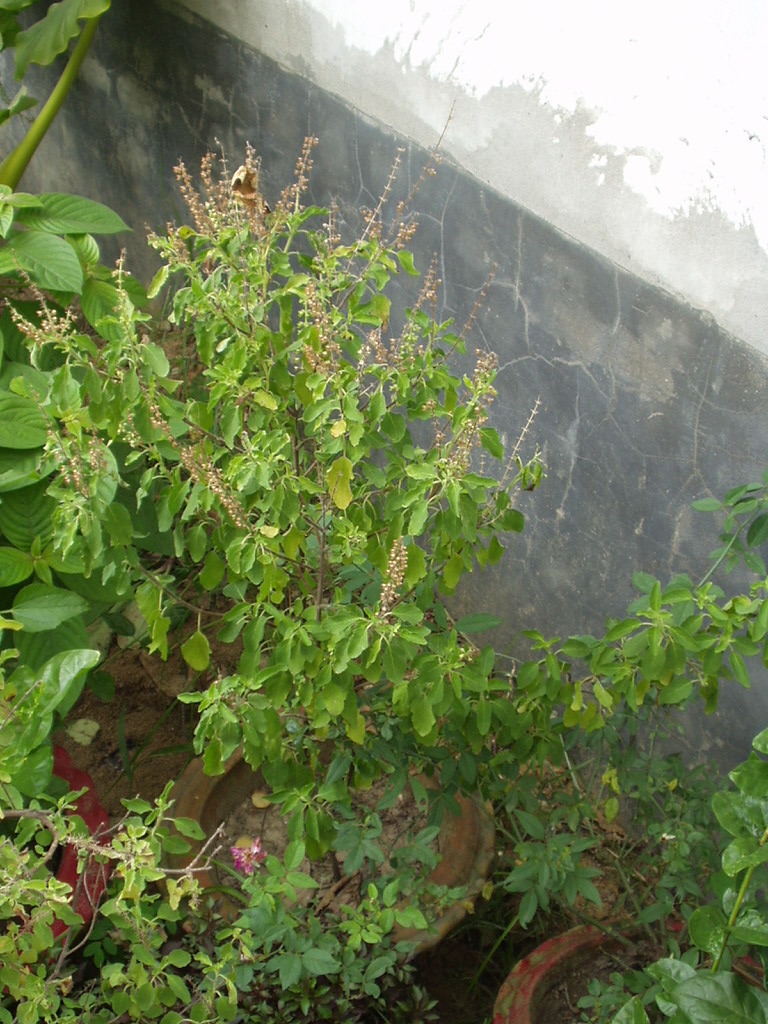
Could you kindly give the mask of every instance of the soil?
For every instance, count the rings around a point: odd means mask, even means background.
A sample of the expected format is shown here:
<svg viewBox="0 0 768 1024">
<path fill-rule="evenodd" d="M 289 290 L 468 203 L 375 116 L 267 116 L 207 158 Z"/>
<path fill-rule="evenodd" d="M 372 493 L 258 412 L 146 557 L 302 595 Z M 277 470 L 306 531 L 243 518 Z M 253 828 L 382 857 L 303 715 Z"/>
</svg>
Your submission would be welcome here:
<svg viewBox="0 0 768 1024">
<path fill-rule="evenodd" d="M 161 794 L 170 779 L 177 778 L 193 754 L 192 741 L 194 725 L 189 708 L 164 691 L 157 682 L 174 668 L 139 651 L 125 650 L 106 667 L 115 680 L 114 698 L 106 702 L 87 688 L 65 722 L 67 726 L 83 722 L 98 723 L 96 735 L 86 743 L 74 737 L 64 728 L 56 733 L 55 742 L 67 750 L 78 768 L 87 772 L 93 779 L 96 791 L 114 821 L 126 812 L 120 800 L 139 796 L 151 802 Z"/>
<path fill-rule="evenodd" d="M 103 804 L 114 821 L 126 812 L 120 800 L 139 796 L 151 802 L 161 794 L 169 782 L 177 778 L 194 755 L 192 742 L 196 720 L 194 706 L 184 704 L 176 699 L 179 693 L 202 688 L 210 682 L 214 672 L 225 674 L 234 667 L 240 655 L 239 644 L 222 645 L 211 637 L 211 669 L 200 677 L 184 662 L 179 649 L 187 635 L 195 631 L 197 623 L 191 620 L 174 638 L 167 661 L 114 639 L 105 659 L 99 667 L 113 679 L 114 695 L 107 701 L 87 687 L 55 736 L 55 742 L 67 750 L 78 768 L 89 773 Z M 92 739 L 74 727 L 83 722 L 96 724 L 98 729 Z"/>
</svg>

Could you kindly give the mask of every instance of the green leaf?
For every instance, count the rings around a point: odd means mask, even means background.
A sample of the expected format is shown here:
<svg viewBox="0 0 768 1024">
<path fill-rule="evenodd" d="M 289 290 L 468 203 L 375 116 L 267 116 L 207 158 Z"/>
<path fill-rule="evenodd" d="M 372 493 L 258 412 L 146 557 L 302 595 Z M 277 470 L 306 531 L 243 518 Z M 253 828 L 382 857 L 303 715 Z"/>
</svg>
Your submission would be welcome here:
<svg viewBox="0 0 768 1024">
<path fill-rule="evenodd" d="M 753 753 L 748 759 L 740 764 L 729 773 L 730 778 L 742 793 L 762 799 L 768 799 L 768 762 L 762 760 Z"/>
<path fill-rule="evenodd" d="M 0 274 L 14 274 L 19 268 L 27 274 L 34 284 L 41 288 L 55 291 L 80 293 L 83 285 L 83 271 L 76 252 L 66 240 L 57 236 L 38 231 L 27 231 L 12 237 L 0 250 Z"/>
<path fill-rule="evenodd" d="M 751 683 L 749 674 L 742 656 L 736 650 L 731 650 L 730 655 L 730 666 L 734 676 L 735 681 L 745 689 L 751 689 Z"/>
<path fill-rule="evenodd" d="M 408 524 L 407 533 L 412 537 L 420 536 L 423 532 L 428 518 L 429 510 L 428 503 L 424 498 L 414 504 Z"/>
<path fill-rule="evenodd" d="M 42 193 L 37 196 L 41 205 L 20 210 L 16 218 L 29 228 L 55 235 L 112 234 L 130 230 L 128 226 L 119 215 L 105 205 L 87 198 L 66 193 Z"/>
<path fill-rule="evenodd" d="M 764 754 L 768 754 L 768 727 L 759 733 L 752 741 L 752 745 L 756 751 Z"/>
<path fill-rule="evenodd" d="M 169 953 L 165 959 L 165 962 L 170 965 L 177 968 L 186 968 L 190 963 L 192 958 L 190 952 L 184 949 L 174 949 Z"/>
<path fill-rule="evenodd" d="M 432 707 L 427 698 L 419 697 L 414 700 L 411 705 L 411 718 L 415 731 L 419 736 L 424 737 L 430 733 L 436 721 Z"/>
<path fill-rule="evenodd" d="M 303 953 L 301 958 L 302 964 L 309 974 L 316 976 L 334 974 L 340 972 L 342 968 L 342 964 L 327 950 L 319 948 L 310 948 Z"/>
<path fill-rule="evenodd" d="M 101 657 L 100 652 L 89 649 L 72 649 L 57 654 L 45 663 L 39 673 L 44 699 L 38 710 L 41 714 L 48 713 L 65 704 L 70 707 L 74 701 L 73 690 L 79 695 L 86 673 L 98 663 Z"/>
<path fill-rule="evenodd" d="M 534 889 L 529 889 L 524 894 L 520 902 L 518 910 L 518 918 L 521 925 L 525 927 L 532 921 L 538 907 L 538 900 Z"/>
<path fill-rule="evenodd" d="M 768 826 L 768 802 L 739 792 L 729 791 L 717 791 L 712 797 L 712 810 L 718 822 L 724 830 L 734 837 L 748 835 L 760 837 Z"/>
<path fill-rule="evenodd" d="M 468 634 L 483 632 L 498 627 L 502 621 L 500 617 L 487 613 L 473 613 L 463 617 L 456 622 L 456 630 L 461 633 Z"/>
<path fill-rule="evenodd" d="M 21 623 L 27 632 L 41 632 L 54 628 L 63 622 L 85 611 L 89 605 L 82 597 L 69 591 L 41 584 L 30 584 L 17 594 L 13 603 L 13 613 L 16 620 Z"/>
<path fill-rule="evenodd" d="M 396 253 L 396 256 L 403 270 L 408 274 L 414 276 L 419 276 L 419 271 L 415 268 L 413 254 L 407 250 L 401 250 Z"/>
<path fill-rule="evenodd" d="M 722 855 L 722 864 L 724 872 L 730 877 L 734 877 L 746 868 L 759 866 L 761 864 L 768 862 L 768 845 L 761 845 L 757 838 L 749 836 L 741 836 L 736 838 L 727 846 Z"/>
<path fill-rule="evenodd" d="M 0 550 L 0 588 L 8 587 L 18 584 L 30 576 L 33 571 L 33 559 L 29 553 L 20 551 L 14 548 L 3 546 Z"/>
<path fill-rule="evenodd" d="M 0 124 L 4 123 L 14 116 L 18 115 L 29 109 L 37 104 L 37 100 L 28 94 L 25 86 L 22 86 L 11 100 L 8 106 L 0 109 Z M 9 207 L 8 212 L 11 216 L 13 215 Z M 3 220 L 5 223 L 5 218 L 3 215 Z"/>
<path fill-rule="evenodd" d="M 34 797 L 49 790 L 53 767 L 53 756 L 50 741 L 26 754 L 23 758 L 21 766 L 11 775 L 11 784 L 22 793 L 27 796 Z"/>
<path fill-rule="evenodd" d="M 83 313 L 91 326 L 98 327 L 100 321 L 105 317 L 113 316 L 117 310 L 119 299 L 119 292 L 115 285 L 110 282 L 92 277 L 88 277 L 83 286 L 81 298 L 81 305 Z"/>
<path fill-rule="evenodd" d="M 735 975 L 725 971 L 714 973 L 699 971 L 690 977 L 664 988 L 664 998 L 672 1002 L 684 1015 L 673 1018 L 683 1024 L 751 1024 L 764 1024 L 768 1018 L 768 996 L 765 992 L 751 987 Z"/>
<path fill-rule="evenodd" d="M 747 535 L 747 544 L 749 547 L 762 545 L 768 537 L 768 512 L 764 512 L 756 517 L 750 525 Z"/>
<path fill-rule="evenodd" d="M 7 492 L 20 489 L 40 481 L 41 473 L 39 469 L 41 452 L 33 449 L 24 450 L 23 454 L 18 450 L 0 448 L 0 492 Z M 53 465 L 51 464 L 47 472 L 53 472 Z"/>
<path fill-rule="evenodd" d="M 483 695 L 478 700 L 476 708 L 476 720 L 478 732 L 481 736 L 486 736 L 490 729 L 492 713 L 492 707 Z"/>
<path fill-rule="evenodd" d="M 537 816 L 520 808 L 515 808 L 513 813 L 526 833 L 535 840 L 544 840 L 546 832 L 544 824 L 541 819 Z"/>
<path fill-rule="evenodd" d="M 206 556 L 199 578 L 200 585 L 207 591 L 213 590 L 218 586 L 222 579 L 226 570 L 225 564 L 216 552 L 210 551 Z"/>
<path fill-rule="evenodd" d="M 768 948 L 768 921 L 763 913 L 755 909 L 745 911 L 737 920 L 737 924 L 733 928 L 731 934 L 735 941 Z"/>
<path fill-rule="evenodd" d="M 609 643 L 613 643 L 625 637 L 633 632 L 642 625 L 641 621 L 637 619 L 628 619 L 614 622 L 605 635 L 605 640 Z"/>
<path fill-rule="evenodd" d="M 642 593 L 649 594 L 652 589 L 657 583 L 656 578 L 649 574 L 637 571 L 633 573 L 632 578 L 634 587 Z"/>
<path fill-rule="evenodd" d="M 173 824 L 179 833 L 185 837 L 197 840 L 203 840 L 206 838 L 205 833 L 198 822 L 193 819 L 185 817 L 174 817 Z"/>
<path fill-rule="evenodd" d="M 500 459 L 504 457 L 504 446 L 495 429 L 491 428 L 482 428 L 480 431 L 480 438 L 482 447 L 494 457 Z"/>
<path fill-rule="evenodd" d="M 167 281 L 169 274 L 169 268 L 167 265 L 163 265 L 155 275 L 147 291 L 148 300 L 154 298 L 159 292 Z"/>
<path fill-rule="evenodd" d="M 198 630 L 189 637 L 181 646 L 181 652 L 184 659 L 190 667 L 197 671 L 205 671 L 208 667 L 210 663 L 210 647 L 209 642 L 204 633 Z"/>
<path fill-rule="evenodd" d="M 301 976 L 302 970 L 302 960 L 298 954 L 288 953 L 277 956 L 272 962 L 278 969 L 278 974 L 281 986 L 285 990 L 291 988 L 297 984 Z"/>
<path fill-rule="evenodd" d="M 639 997 L 633 997 L 624 1005 L 612 1019 L 611 1024 L 649 1024 L 649 1019 L 642 1002 Z"/>
<path fill-rule="evenodd" d="M 353 496 L 350 486 L 352 476 L 352 464 L 347 457 L 341 456 L 330 467 L 327 474 L 327 480 L 330 496 L 333 502 L 339 509 L 344 510 L 350 505 Z"/>
<path fill-rule="evenodd" d="M 727 921 L 723 912 L 718 906 L 710 905 L 696 909 L 689 922 L 689 930 L 691 938 L 698 948 L 712 955 L 716 955 L 721 948 L 727 931 Z"/>
<path fill-rule="evenodd" d="M 47 419 L 37 404 L 32 400 L 3 390 L 0 394 L 0 447 L 15 450 L 26 450 L 43 447 L 47 439 Z"/>
<path fill-rule="evenodd" d="M 464 571 L 464 563 L 462 557 L 457 554 L 453 554 L 446 564 L 443 575 L 444 584 L 447 591 L 452 592 L 458 584 Z"/>
<path fill-rule="evenodd" d="M 47 66 L 60 54 L 67 50 L 70 40 L 80 33 L 79 19 L 96 17 L 108 10 L 111 0 L 62 0 L 50 5 L 44 16 L 27 29 L 17 34 L 15 41 L 16 79 L 22 79 L 30 63 Z"/>
<path fill-rule="evenodd" d="M 166 356 L 162 349 L 157 345 L 147 342 L 142 347 L 141 352 L 142 360 L 152 371 L 157 376 L 161 378 L 167 377 L 170 371 L 170 365 Z"/>
</svg>

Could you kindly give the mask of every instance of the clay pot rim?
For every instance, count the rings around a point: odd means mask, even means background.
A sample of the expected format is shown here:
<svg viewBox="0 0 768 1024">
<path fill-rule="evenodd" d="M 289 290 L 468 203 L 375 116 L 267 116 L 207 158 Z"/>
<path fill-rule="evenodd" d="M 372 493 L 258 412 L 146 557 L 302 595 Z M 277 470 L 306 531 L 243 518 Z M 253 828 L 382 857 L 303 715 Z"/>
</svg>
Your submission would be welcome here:
<svg viewBox="0 0 768 1024">
<path fill-rule="evenodd" d="M 468 913 L 468 907 L 481 890 L 488 876 L 495 855 L 495 828 L 490 806 L 462 794 L 456 794 L 462 817 L 444 820 L 441 830 L 443 845 L 443 859 L 430 876 L 434 882 L 452 887 L 464 884 L 466 888 L 463 897 L 446 908 L 427 931 L 396 929 L 392 936 L 394 942 L 406 941 L 416 943 L 416 947 L 409 957 L 424 952 L 439 943 Z M 190 818 L 200 823 L 209 801 L 216 799 L 216 793 L 230 774 L 242 764 L 248 768 L 240 748 L 226 761 L 223 774 L 215 776 L 205 775 L 203 758 L 192 760 L 177 781 L 171 794 L 174 815 Z M 203 845 L 186 840 L 192 844 L 187 854 L 173 858 L 174 867 L 184 867 L 192 861 Z M 468 836 L 474 837 L 471 862 L 462 867 L 464 859 L 454 853 Z M 204 886 L 216 886 L 211 873 L 202 872 L 197 875 Z M 462 872 L 459 879 L 446 870 L 446 862 Z M 426 784 L 439 788 L 437 780 L 422 777 Z M 224 816 L 231 812 L 225 807 Z"/>
</svg>

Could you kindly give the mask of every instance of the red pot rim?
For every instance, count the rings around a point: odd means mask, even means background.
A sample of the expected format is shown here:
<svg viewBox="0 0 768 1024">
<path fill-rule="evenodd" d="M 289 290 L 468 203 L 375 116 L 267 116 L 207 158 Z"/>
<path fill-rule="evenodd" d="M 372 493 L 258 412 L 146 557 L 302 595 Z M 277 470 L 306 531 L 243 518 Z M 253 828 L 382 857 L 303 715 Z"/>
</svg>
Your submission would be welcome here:
<svg viewBox="0 0 768 1024">
<path fill-rule="evenodd" d="M 493 1024 L 534 1024 L 531 1012 L 545 985 L 549 988 L 558 979 L 568 963 L 575 958 L 611 941 L 610 937 L 602 930 L 593 926 L 585 925 L 573 928 L 544 942 L 516 964 L 501 987 L 494 1006 Z"/>
</svg>

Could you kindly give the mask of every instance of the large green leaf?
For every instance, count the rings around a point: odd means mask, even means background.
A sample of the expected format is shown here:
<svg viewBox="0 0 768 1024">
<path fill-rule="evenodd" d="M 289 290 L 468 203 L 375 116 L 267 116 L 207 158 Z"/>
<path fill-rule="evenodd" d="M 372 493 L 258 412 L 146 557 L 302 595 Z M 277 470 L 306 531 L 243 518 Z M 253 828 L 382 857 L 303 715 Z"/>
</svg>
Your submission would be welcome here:
<svg viewBox="0 0 768 1024">
<path fill-rule="evenodd" d="M 65 239 L 40 231 L 30 230 L 13 236 L 0 251 L 0 274 L 10 274 L 22 269 L 39 288 L 63 292 L 80 292 L 83 282 L 83 275 L 80 262 L 74 249 Z"/>
<path fill-rule="evenodd" d="M 81 305 L 83 313 L 91 326 L 96 327 L 101 319 L 114 314 L 119 302 L 119 293 L 115 285 L 108 281 L 90 277 L 85 281 L 81 298 Z M 115 335 L 119 328 L 115 328 Z"/>
<path fill-rule="evenodd" d="M 0 530 L 11 544 L 23 551 L 29 551 L 35 538 L 39 539 L 41 548 L 46 547 L 53 535 L 52 515 L 56 505 L 54 500 L 45 494 L 48 483 L 43 480 L 39 483 L 2 495 L 0 502 Z"/>
<path fill-rule="evenodd" d="M 0 447 L 12 449 L 31 449 L 40 448 L 45 444 L 47 437 L 47 421 L 44 414 L 36 403 L 30 399 L 6 392 L 0 392 Z"/>
<path fill-rule="evenodd" d="M 706 971 L 697 971 L 693 977 L 679 982 L 672 988 L 665 988 L 664 998 L 670 1000 L 679 1010 L 674 1019 L 682 1024 L 764 1024 L 768 1018 L 768 994 L 752 987 L 730 972 L 721 971 L 714 974 Z"/>
<path fill-rule="evenodd" d="M 41 476 L 39 467 L 41 451 L 37 450 L 25 451 L 16 451 L 8 449 L 0 449 L 0 493 L 17 490 L 28 486 L 40 480 Z M 52 471 L 52 465 L 48 471 Z"/>
<path fill-rule="evenodd" d="M 130 230 L 120 216 L 105 205 L 87 198 L 66 193 L 42 193 L 37 196 L 41 205 L 18 211 L 16 219 L 29 228 L 53 234 L 111 234 Z"/>
<path fill-rule="evenodd" d="M 78 20 L 99 16 L 109 9 L 111 0 L 62 0 L 50 5 L 44 17 L 16 36 L 15 46 L 16 78 L 22 79 L 30 62 L 46 66 L 67 49 L 71 39 L 79 34 L 81 27 Z"/>
<path fill-rule="evenodd" d="M 70 591 L 35 583 L 23 588 L 16 596 L 13 603 L 14 618 L 22 625 L 27 632 L 41 632 L 54 629 L 63 622 L 87 610 L 87 602 L 80 596 Z"/>
<path fill-rule="evenodd" d="M 27 797 L 34 797 L 47 791 L 51 779 L 53 768 L 53 757 L 52 746 L 50 741 L 20 758 L 16 758 L 17 771 L 11 776 L 11 784 Z"/>
<path fill-rule="evenodd" d="M 768 801 L 730 790 L 714 793 L 712 801 L 713 812 L 722 828 L 734 837 L 749 835 L 760 838 L 768 825 Z"/>
<path fill-rule="evenodd" d="M 33 560 L 31 554 L 6 546 L 0 546 L 0 587 L 10 587 L 22 582 L 33 573 Z"/>
<path fill-rule="evenodd" d="M 14 646 L 19 652 L 19 662 L 38 672 L 53 656 L 78 649 L 86 649 L 89 644 L 89 638 L 84 625 L 82 616 L 77 616 L 59 624 L 55 629 L 31 634 L 23 629 L 14 635 Z"/>
<path fill-rule="evenodd" d="M 649 1019 L 640 999 L 634 996 L 630 1001 L 626 1003 L 612 1019 L 611 1024 L 649 1024 Z"/>
<path fill-rule="evenodd" d="M 723 870 L 729 877 L 733 877 L 746 868 L 759 866 L 761 864 L 768 862 L 768 846 L 761 845 L 758 838 L 751 836 L 742 836 L 735 839 L 727 846 L 722 855 L 722 862 Z"/>
<path fill-rule="evenodd" d="M 727 928 L 727 921 L 723 912 L 720 908 L 714 905 L 697 908 L 689 922 L 689 927 L 691 938 L 697 947 L 714 956 L 719 952 L 726 936 Z"/>
</svg>

